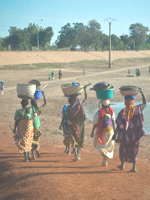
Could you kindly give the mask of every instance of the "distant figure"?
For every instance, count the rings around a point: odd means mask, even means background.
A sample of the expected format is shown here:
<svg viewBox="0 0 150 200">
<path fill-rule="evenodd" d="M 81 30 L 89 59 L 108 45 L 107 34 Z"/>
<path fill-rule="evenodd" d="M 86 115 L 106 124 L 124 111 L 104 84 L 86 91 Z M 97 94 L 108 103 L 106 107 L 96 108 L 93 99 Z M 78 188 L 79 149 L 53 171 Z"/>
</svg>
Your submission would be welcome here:
<svg viewBox="0 0 150 200">
<path fill-rule="evenodd" d="M 83 71 L 83 76 L 87 75 L 86 74 L 86 71 L 84 69 Z"/>
<path fill-rule="evenodd" d="M 141 74 L 139 68 L 138 71 L 138 76 L 142 75 Z"/>
<path fill-rule="evenodd" d="M 9 44 L 8 47 L 8 51 L 11 51 L 11 48 Z"/>
<path fill-rule="evenodd" d="M 136 70 L 136 76 L 138 76 L 139 72 L 137 71 L 139 71 L 137 67 Z"/>
<path fill-rule="evenodd" d="M 62 73 L 60 69 L 58 75 L 59 75 L 59 79 L 63 78 L 62 77 Z"/>
<path fill-rule="evenodd" d="M 50 80 L 50 75 L 49 73 L 48 80 Z"/>
<path fill-rule="evenodd" d="M 51 78 L 54 79 L 55 79 L 55 72 L 53 70 L 51 73 Z"/>
<path fill-rule="evenodd" d="M 130 75 L 130 69 L 128 69 L 128 75 Z"/>
<path fill-rule="evenodd" d="M 4 81 L 1 81 L 0 89 L 1 93 L 2 96 L 4 93 Z"/>
</svg>

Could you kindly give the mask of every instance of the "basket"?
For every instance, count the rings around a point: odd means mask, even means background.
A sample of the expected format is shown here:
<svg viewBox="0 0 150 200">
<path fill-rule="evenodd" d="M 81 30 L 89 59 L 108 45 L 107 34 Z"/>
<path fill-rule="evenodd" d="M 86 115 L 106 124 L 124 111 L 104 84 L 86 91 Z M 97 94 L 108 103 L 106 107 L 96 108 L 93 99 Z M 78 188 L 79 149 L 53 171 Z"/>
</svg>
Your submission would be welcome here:
<svg viewBox="0 0 150 200">
<path fill-rule="evenodd" d="M 39 89 L 41 85 L 41 84 L 38 80 L 34 79 L 30 81 L 29 80 L 28 84 L 32 84 L 36 85 L 36 88 Z"/>
<path fill-rule="evenodd" d="M 121 95 L 124 96 L 132 95 L 133 96 L 137 95 L 140 90 L 141 89 L 135 86 L 127 85 L 125 86 L 123 86 L 119 88 L 120 90 Z"/>
<path fill-rule="evenodd" d="M 65 94 L 63 95 L 70 97 L 68 96 L 75 95 L 81 95 L 84 89 L 84 87 L 80 85 L 65 84 L 63 84 L 62 86 L 61 84 L 62 92 Z"/>
<path fill-rule="evenodd" d="M 126 96 L 130 95 L 134 96 L 138 94 L 139 90 L 123 90 L 125 91 L 120 91 L 120 92 L 122 96 Z"/>
<path fill-rule="evenodd" d="M 109 99 L 113 98 L 113 93 L 114 89 L 104 89 L 102 90 L 98 90 L 96 91 L 97 99 Z"/>
<path fill-rule="evenodd" d="M 34 95 L 35 98 L 37 99 L 41 99 L 42 97 L 42 95 L 43 91 L 41 90 L 36 90 L 35 94 Z"/>
<path fill-rule="evenodd" d="M 17 90 L 16 88 L 17 92 L 19 98 L 24 98 L 29 99 L 33 98 L 34 94 L 36 90 L 36 85 L 32 84 L 17 84 Z"/>
</svg>

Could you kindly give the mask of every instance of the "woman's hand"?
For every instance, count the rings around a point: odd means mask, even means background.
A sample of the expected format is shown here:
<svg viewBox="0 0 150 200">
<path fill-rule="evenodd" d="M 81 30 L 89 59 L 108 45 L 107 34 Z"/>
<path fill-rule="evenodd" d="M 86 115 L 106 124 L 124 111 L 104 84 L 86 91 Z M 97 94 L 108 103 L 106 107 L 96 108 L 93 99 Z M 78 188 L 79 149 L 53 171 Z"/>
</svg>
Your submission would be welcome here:
<svg viewBox="0 0 150 200">
<path fill-rule="evenodd" d="M 16 134 L 16 129 L 15 130 L 14 128 L 13 133 Z"/>
<path fill-rule="evenodd" d="M 59 130 L 62 130 L 62 125 L 60 125 L 59 128 Z"/>
</svg>

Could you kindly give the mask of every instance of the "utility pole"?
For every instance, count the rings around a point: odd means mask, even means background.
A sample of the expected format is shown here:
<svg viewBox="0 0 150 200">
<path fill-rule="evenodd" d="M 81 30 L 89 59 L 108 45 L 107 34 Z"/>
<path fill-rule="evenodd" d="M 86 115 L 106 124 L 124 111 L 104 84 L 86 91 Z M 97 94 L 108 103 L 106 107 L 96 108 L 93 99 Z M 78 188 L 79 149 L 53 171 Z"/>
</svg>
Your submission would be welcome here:
<svg viewBox="0 0 150 200">
<path fill-rule="evenodd" d="M 108 18 L 103 21 L 107 21 L 109 24 L 109 68 L 111 68 L 111 23 L 116 20 L 112 18 Z"/>
<path fill-rule="evenodd" d="M 38 28 L 38 22 L 44 21 L 43 20 L 42 18 L 41 20 L 37 22 L 37 49 L 39 52 L 39 41 Z"/>
</svg>

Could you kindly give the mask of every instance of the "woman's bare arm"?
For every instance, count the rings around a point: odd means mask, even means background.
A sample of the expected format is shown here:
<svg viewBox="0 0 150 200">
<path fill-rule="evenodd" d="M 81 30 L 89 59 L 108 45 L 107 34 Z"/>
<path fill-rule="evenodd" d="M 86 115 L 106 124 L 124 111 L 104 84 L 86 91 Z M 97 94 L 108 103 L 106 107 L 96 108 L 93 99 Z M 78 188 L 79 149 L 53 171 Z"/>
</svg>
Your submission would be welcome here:
<svg viewBox="0 0 150 200">
<path fill-rule="evenodd" d="M 142 96 L 143 103 L 141 105 L 142 110 L 144 110 L 145 106 L 146 108 L 147 103 L 145 95 L 144 95 L 142 90 L 140 90 L 140 92 Z"/>
</svg>

